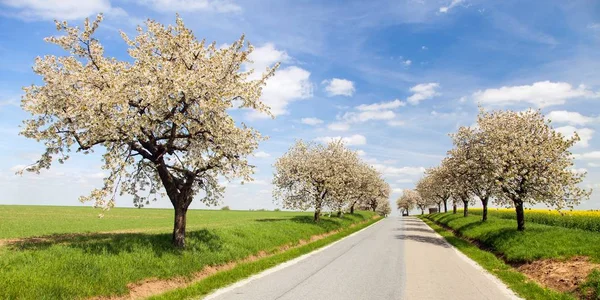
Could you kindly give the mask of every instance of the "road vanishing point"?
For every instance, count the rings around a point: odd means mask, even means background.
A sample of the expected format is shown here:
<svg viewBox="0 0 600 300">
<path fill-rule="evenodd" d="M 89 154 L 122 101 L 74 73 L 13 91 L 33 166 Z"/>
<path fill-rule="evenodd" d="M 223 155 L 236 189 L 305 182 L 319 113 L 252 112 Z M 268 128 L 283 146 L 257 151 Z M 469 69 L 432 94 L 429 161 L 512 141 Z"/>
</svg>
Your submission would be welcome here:
<svg viewBox="0 0 600 300">
<path fill-rule="evenodd" d="M 318 299 L 339 300 L 364 299 L 459 299 L 463 300 L 504 299 L 520 299 L 496 278 L 491 275 L 450 245 L 418 218 L 410 217 L 388 217 L 326 248 L 265 272 L 227 288 L 219 290 L 205 298 L 213 300 L 295 300 Z"/>
</svg>

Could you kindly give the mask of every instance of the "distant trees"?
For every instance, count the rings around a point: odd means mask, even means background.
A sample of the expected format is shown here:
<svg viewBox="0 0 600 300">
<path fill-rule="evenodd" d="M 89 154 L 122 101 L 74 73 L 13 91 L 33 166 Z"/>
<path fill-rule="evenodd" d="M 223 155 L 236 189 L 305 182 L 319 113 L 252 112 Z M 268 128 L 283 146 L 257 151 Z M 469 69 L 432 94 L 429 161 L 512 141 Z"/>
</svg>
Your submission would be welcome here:
<svg viewBox="0 0 600 300">
<path fill-rule="evenodd" d="M 429 203 L 426 198 L 421 197 L 421 196 L 417 191 L 408 189 L 404 189 L 402 195 L 399 200 L 399 203 L 406 203 L 404 206 L 407 206 L 412 205 L 417 207 L 421 210 L 421 214 L 425 214 L 424 213 L 425 208 L 429 205 Z M 399 205 L 400 208 L 400 204 Z"/>
<path fill-rule="evenodd" d="M 397 208 L 400 210 L 402 215 L 407 214 L 405 215 L 409 215 L 410 211 L 415 208 L 415 204 L 412 199 L 405 197 L 401 196 L 401 197 L 397 199 L 396 204 L 397 204 Z"/>
<path fill-rule="evenodd" d="M 524 204 L 544 203 L 548 206 L 560 209 L 576 205 L 583 199 L 588 198 L 591 192 L 578 186 L 585 177 L 585 173 L 572 171 L 573 157 L 569 150 L 579 139 L 576 132 L 572 138 L 566 138 L 560 133 L 554 130 L 540 111 L 531 110 L 519 112 L 500 110 L 487 112 L 481 108 L 475 127 L 461 127 L 456 133 L 451 135 L 454 146 L 438 168 L 433 169 L 417 184 L 417 189 L 429 197 L 433 194 L 433 182 L 442 182 L 441 189 L 449 194 L 455 204 L 458 200 L 464 204 L 464 216 L 468 215 L 469 204 L 476 198 L 481 201 L 483 208 L 482 220 L 487 221 L 487 208 L 490 200 L 502 205 L 514 205 L 517 218 L 517 230 L 524 230 Z"/>
<path fill-rule="evenodd" d="M 69 53 L 59 58 L 53 55 L 36 58 L 34 72 L 42 77 L 43 84 L 26 87 L 22 102 L 22 108 L 33 116 L 25 121 L 21 135 L 44 143 L 45 150 L 40 159 L 26 170 L 37 172 L 50 167 L 54 161 L 62 163 L 68 159 L 72 151 L 87 154 L 99 149 L 103 154 L 103 168 L 107 173 L 102 186 L 80 201 L 94 201 L 95 205 L 107 209 L 113 207 L 116 194 L 132 194 L 135 206 L 140 207 L 154 200 L 163 187 L 174 208 L 175 216 L 172 242 L 175 247 L 185 247 L 186 213 L 195 195 L 202 191 L 203 196 L 199 200 L 208 205 L 217 205 L 225 189 L 219 183 L 218 178 L 240 178 L 250 182 L 253 168 L 245 158 L 254 151 L 263 137 L 255 130 L 244 125 L 237 126 L 235 120 L 228 114 L 228 109 L 239 107 L 269 113 L 269 108 L 260 100 L 262 88 L 277 66 L 268 69 L 257 79 L 242 68 L 253 49 L 242 37 L 226 48 L 198 40 L 178 16 L 175 25 L 166 27 L 156 21 L 147 20 L 145 31 L 140 27 L 135 38 L 130 38 L 124 33 L 120 33 L 128 47 L 129 59 L 121 60 L 105 56 L 104 49 L 94 34 L 103 18 L 99 14 L 95 21 L 86 20 L 82 28 L 68 26 L 67 22 L 56 22 L 56 28 L 65 35 L 46 38 L 47 42 L 58 45 Z"/>
<path fill-rule="evenodd" d="M 367 208 L 375 212 L 383 199 L 388 200 L 391 187 L 383 180 L 380 173 L 360 160 L 357 154 L 345 147 L 341 140 L 333 141 L 325 145 L 316 143 L 306 142 L 300 140 L 275 162 L 275 172 L 273 181 L 275 201 L 280 201 L 284 208 L 306 210 L 310 208 L 314 209 L 314 221 L 319 222 L 321 211 L 326 208 L 336 211 L 340 216 L 343 210 L 349 209 L 353 214 L 355 207 Z"/>
</svg>

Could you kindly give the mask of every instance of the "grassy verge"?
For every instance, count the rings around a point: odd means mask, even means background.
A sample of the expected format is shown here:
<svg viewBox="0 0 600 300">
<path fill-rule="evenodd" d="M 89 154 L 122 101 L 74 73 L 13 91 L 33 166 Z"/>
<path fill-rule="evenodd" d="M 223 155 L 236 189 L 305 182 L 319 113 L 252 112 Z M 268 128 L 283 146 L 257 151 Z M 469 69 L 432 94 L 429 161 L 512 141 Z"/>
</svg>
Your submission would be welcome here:
<svg viewBox="0 0 600 300">
<path fill-rule="evenodd" d="M 273 253 L 284 245 L 295 244 L 312 236 L 342 229 L 371 218 L 374 213 L 360 212 L 340 218 L 324 216 L 319 224 L 313 223 L 311 213 L 218 211 L 191 211 L 188 216 L 187 247 L 184 251 L 173 249 L 170 244 L 170 227 L 163 229 L 167 218 L 172 222 L 172 210 L 117 210 L 109 212 L 104 219 L 90 217 L 79 223 L 72 221 L 79 220 L 81 211 L 75 208 L 48 208 L 53 216 L 49 219 L 44 206 L 24 209 L 4 206 L 0 212 L 1 226 L 14 232 L 0 231 L 5 238 L 71 232 L 67 234 L 46 236 L 43 240 L 31 240 L 0 246 L 0 298 L 17 299 L 67 299 L 128 294 L 127 284 L 150 278 L 167 279 L 175 277 L 190 277 L 207 266 L 220 265 L 233 261 L 237 261 L 260 252 Z M 16 210 L 22 212 L 18 220 L 9 213 Z M 105 232 L 111 230 L 125 230 L 122 232 Z M 18 229 L 20 223 L 26 229 Z M 108 218 L 114 222 L 105 222 Z"/>
<path fill-rule="evenodd" d="M 490 252 L 482 250 L 473 244 L 453 234 L 452 232 L 441 227 L 425 217 L 421 217 L 430 227 L 445 238 L 448 242 L 472 259 L 489 272 L 501 280 L 511 289 L 521 297 L 527 299 L 537 299 L 541 300 L 550 299 L 576 299 L 570 295 L 560 293 L 541 287 L 521 273 L 517 271 Z"/>
<path fill-rule="evenodd" d="M 596 232 L 532 223 L 526 223 L 526 231 L 517 231 L 516 221 L 512 220 L 490 217 L 487 222 L 482 222 L 479 216 L 464 217 L 460 214 L 444 213 L 429 215 L 429 218 L 454 230 L 466 238 L 476 241 L 484 247 L 500 255 L 509 263 L 524 263 L 542 259 L 554 258 L 559 259 L 565 259 L 577 256 L 586 256 L 595 262 L 600 262 L 600 232 Z"/>
<path fill-rule="evenodd" d="M 570 211 L 564 211 L 560 213 L 555 210 L 544 209 L 525 209 L 525 219 L 526 223 L 533 223 L 554 226 L 600 232 L 600 211 L 580 211 L 576 210 Z M 494 208 L 488 210 L 488 215 L 497 218 L 512 220 L 516 220 L 516 214 L 514 209 L 492 209 Z M 482 215 L 482 209 L 478 209 L 469 209 L 469 214 Z"/>
<path fill-rule="evenodd" d="M 239 264 L 233 269 L 215 274 L 187 287 L 178 289 L 156 296 L 149 298 L 154 300 L 181 299 L 187 299 L 206 295 L 215 290 L 231 284 L 284 262 L 295 258 L 313 251 L 341 239 L 370 225 L 381 219 L 374 219 L 359 225 L 349 228 L 328 237 L 309 244 L 294 248 L 289 250 L 257 261 Z"/>
</svg>

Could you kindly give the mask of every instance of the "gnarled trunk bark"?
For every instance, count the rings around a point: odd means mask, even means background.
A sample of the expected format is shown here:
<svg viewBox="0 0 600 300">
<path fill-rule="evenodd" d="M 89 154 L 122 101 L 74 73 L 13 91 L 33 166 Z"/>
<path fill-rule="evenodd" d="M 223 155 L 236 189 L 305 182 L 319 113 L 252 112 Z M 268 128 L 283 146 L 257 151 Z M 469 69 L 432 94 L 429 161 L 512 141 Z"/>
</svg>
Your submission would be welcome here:
<svg viewBox="0 0 600 300">
<path fill-rule="evenodd" d="M 447 203 L 447 199 L 443 201 L 444 207 L 444 212 L 447 213 L 448 212 Z"/>
<path fill-rule="evenodd" d="M 320 220 L 320 207 L 319 209 L 315 209 L 314 216 L 314 222 L 319 222 Z"/>
<path fill-rule="evenodd" d="M 515 202 L 515 206 L 517 217 L 518 231 L 521 231 L 525 230 L 524 210 L 523 203 L 522 201 L 513 201 Z"/>
<path fill-rule="evenodd" d="M 173 234 L 172 239 L 172 243 L 175 247 L 180 248 L 185 248 L 186 221 L 187 207 L 181 207 L 175 208 L 175 214 Z"/>
<path fill-rule="evenodd" d="M 483 209 L 482 216 L 482 220 L 483 222 L 487 221 L 488 217 L 488 198 L 482 198 L 481 201 L 482 201 Z"/>
<path fill-rule="evenodd" d="M 466 217 L 468 216 L 468 207 L 469 201 L 463 201 L 464 207 L 463 216 Z"/>
</svg>

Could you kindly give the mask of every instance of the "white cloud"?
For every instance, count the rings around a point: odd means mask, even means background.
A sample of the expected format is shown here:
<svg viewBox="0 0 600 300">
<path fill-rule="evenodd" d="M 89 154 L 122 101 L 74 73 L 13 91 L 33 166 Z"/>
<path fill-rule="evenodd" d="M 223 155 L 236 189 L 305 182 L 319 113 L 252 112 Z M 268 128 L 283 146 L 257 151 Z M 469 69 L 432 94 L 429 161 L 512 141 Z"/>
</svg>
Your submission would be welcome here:
<svg viewBox="0 0 600 300">
<path fill-rule="evenodd" d="M 428 50 L 428 47 L 426 46 L 422 46 L 421 49 L 424 50 Z"/>
<path fill-rule="evenodd" d="M 393 111 L 387 110 L 383 111 L 366 111 L 357 113 L 355 112 L 348 112 L 344 114 L 342 118 L 347 121 L 353 123 L 359 123 L 366 122 L 370 120 L 389 120 L 394 119 L 396 115 Z"/>
<path fill-rule="evenodd" d="M 583 85 L 574 88 L 571 84 L 564 82 L 558 82 L 543 81 L 536 82 L 531 85 L 513 86 L 506 86 L 496 89 L 487 89 L 483 91 L 478 91 L 473 94 L 474 99 L 482 104 L 497 105 L 504 105 L 517 104 L 521 102 L 529 103 L 541 108 L 542 107 L 564 104 L 567 99 L 576 98 L 596 98 L 600 95 L 589 90 Z"/>
<path fill-rule="evenodd" d="M 378 170 L 385 175 L 390 176 L 398 176 L 403 175 L 414 176 L 421 175 L 427 170 L 423 167 L 399 167 L 401 168 L 393 167 L 388 165 L 380 164 L 374 164 L 373 167 L 374 167 Z"/>
<path fill-rule="evenodd" d="M 321 83 L 326 85 L 325 89 L 329 96 L 341 95 L 344 96 L 352 96 L 355 91 L 354 82 L 344 79 L 334 78 L 330 80 L 325 80 Z"/>
<path fill-rule="evenodd" d="M 204 11 L 224 13 L 234 12 L 238 12 L 242 10 L 240 6 L 229 0 L 138 0 L 138 3 L 149 6 L 156 11 L 161 12 L 195 12 Z"/>
<path fill-rule="evenodd" d="M 403 61 L 403 64 L 406 66 L 410 66 L 412 63 L 412 61 L 410 60 L 407 60 Z"/>
<path fill-rule="evenodd" d="M 338 136 L 334 137 L 321 137 L 314 139 L 317 141 L 325 143 L 328 143 L 332 141 L 339 140 L 341 139 L 344 144 L 348 146 L 358 145 L 362 145 L 366 144 L 366 138 L 362 135 L 357 134 L 347 137 L 342 137 Z"/>
<path fill-rule="evenodd" d="M 14 15 L 20 18 L 28 20 L 52 20 L 56 19 L 61 20 L 73 20 L 82 19 L 102 12 L 108 15 L 113 16 L 117 15 L 119 16 L 126 15 L 125 11 L 117 7 L 112 7 L 109 0 L 85 0 L 87 1 L 73 0 L 47 1 L 40 0 L 1 0 L 2 4 L 18 10 Z"/>
<path fill-rule="evenodd" d="M 587 166 L 592 167 L 600 167 L 600 163 L 591 163 L 593 162 L 587 164 L 589 165 Z"/>
<path fill-rule="evenodd" d="M 400 120 L 391 120 L 393 121 L 388 121 L 387 123 L 388 125 L 393 127 L 397 127 L 405 125 L 405 122 Z"/>
<path fill-rule="evenodd" d="M 419 84 L 409 89 L 414 94 L 407 98 L 407 100 L 410 104 L 415 105 L 424 100 L 430 99 L 441 94 L 435 90 L 440 87 L 438 83 L 422 83 L 424 84 Z"/>
<path fill-rule="evenodd" d="M 357 155 L 361 156 L 365 156 L 366 154 L 366 152 L 362 150 L 358 150 L 356 151 Z"/>
<path fill-rule="evenodd" d="M 399 179 L 395 181 L 398 183 L 410 183 L 415 182 L 411 179 Z"/>
<path fill-rule="evenodd" d="M 564 123 L 574 125 L 584 125 L 593 121 L 594 121 L 594 118 L 584 116 L 577 112 L 571 112 L 562 110 L 564 111 L 553 111 L 549 113 L 546 117 L 554 123 Z"/>
<path fill-rule="evenodd" d="M 349 130 L 350 126 L 348 123 L 338 122 L 334 123 L 332 123 L 327 126 L 329 130 L 336 131 L 345 131 Z"/>
<path fill-rule="evenodd" d="M 600 23 L 592 23 L 588 25 L 587 28 L 593 30 L 600 30 Z"/>
<path fill-rule="evenodd" d="M 580 139 L 580 141 L 576 143 L 576 146 L 584 147 L 588 147 L 589 146 L 589 142 L 592 138 L 594 133 L 594 130 L 590 128 L 579 128 L 579 129 L 572 126 L 564 126 L 560 127 L 554 129 L 560 133 L 567 138 L 569 138 L 573 137 L 575 131 L 579 135 Z"/>
<path fill-rule="evenodd" d="M 267 185 L 270 183 L 265 180 L 260 179 L 256 179 L 252 181 L 250 181 L 246 182 L 249 184 L 260 185 Z"/>
<path fill-rule="evenodd" d="M 301 123 L 314 126 L 317 125 L 324 123 L 324 121 L 320 119 L 316 118 L 302 118 L 301 121 Z"/>
<path fill-rule="evenodd" d="M 397 99 L 394 100 L 389 102 L 383 102 L 371 104 L 362 104 L 358 106 L 354 107 L 358 110 L 363 111 L 374 111 L 388 109 L 393 109 L 407 105 L 406 104 L 406 103 Z"/>
<path fill-rule="evenodd" d="M 587 169 L 583 168 L 574 168 L 569 170 L 572 170 L 570 171 L 576 174 L 580 174 L 587 173 Z"/>
<path fill-rule="evenodd" d="M 439 12 L 442 13 L 446 13 L 450 10 L 464 1 L 465 0 L 452 0 L 452 2 L 447 6 L 443 6 L 439 8 Z"/>
<path fill-rule="evenodd" d="M 261 99 L 265 104 L 271 108 L 271 113 L 276 116 L 287 114 L 287 105 L 291 102 L 312 97 L 312 84 L 309 79 L 310 72 L 296 66 L 290 66 L 285 68 L 281 68 L 276 71 L 274 76 L 268 79 L 264 87 Z M 255 71 L 249 79 L 255 79 L 260 78 L 263 72 L 268 68 L 279 62 L 285 62 L 291 60 L 285 51 L 277 50 L 272 43 L 268 43 L 260 47 L 255 48 L 249 58 L 253 63 L 245 65 L 246 70 L 254 69 Z M 254 118 L 268 118 L 268 115 L 253 111 L 249 113 L 249 117 Z"/>
<path fill-rule="evenodd" d="M 600 151 L 594 151 L 590 152 L 578 154 L 575 154 L 573 155 L 575 159 L 587 160 L 591 160 L 600 159 Z"/>
<path fill-rule="evenodd" d="M 403 189 L 401 188 L 393 188 L 392 191 L 393 194 L 403 194 Z"/>
<path fill-rule="evenodd" d="M 258 158 L 266 158 L 272 156 L 268 153 L 263 151 L 259 151 L 255 153 L 254 156 Z"/>
</svg>

